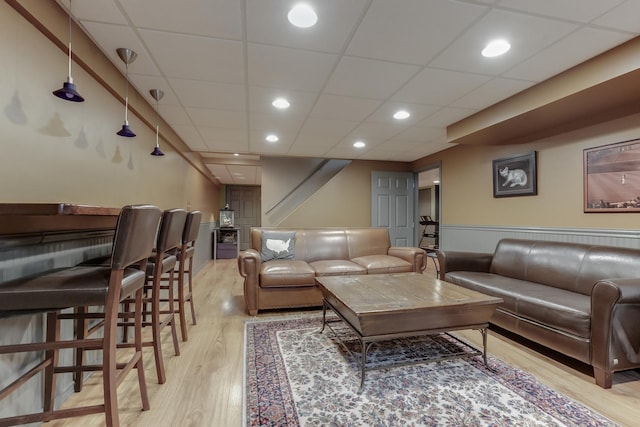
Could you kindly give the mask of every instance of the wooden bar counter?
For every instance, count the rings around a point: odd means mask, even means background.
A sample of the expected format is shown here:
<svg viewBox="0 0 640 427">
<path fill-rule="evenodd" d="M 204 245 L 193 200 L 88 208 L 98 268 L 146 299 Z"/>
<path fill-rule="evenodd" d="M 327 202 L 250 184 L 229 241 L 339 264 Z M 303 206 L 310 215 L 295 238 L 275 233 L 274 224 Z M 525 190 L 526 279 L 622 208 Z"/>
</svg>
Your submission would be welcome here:
<svg viewBox="0 0 640 427">
<path fill-rule="evenodd" d="M 62 203 L 0 203 L 0 235 L 31 234 L 83 231 L 115 230 L 116 222 L 121 208 L 113 208 L 85 205 Z"/>
</svg>

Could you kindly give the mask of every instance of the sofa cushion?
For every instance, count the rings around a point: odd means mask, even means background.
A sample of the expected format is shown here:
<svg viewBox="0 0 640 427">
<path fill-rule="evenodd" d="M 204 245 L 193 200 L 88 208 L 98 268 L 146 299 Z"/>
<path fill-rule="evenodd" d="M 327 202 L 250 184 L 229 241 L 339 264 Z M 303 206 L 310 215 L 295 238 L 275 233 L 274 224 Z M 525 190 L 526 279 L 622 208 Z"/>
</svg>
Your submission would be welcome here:
<svg viewBox="0 0 640 427">
<path fill-rule="evenodd" d="M 499 305 L 500 309 L 539 324 L 583 338 L 589 339 L 591 334 L 590 297 L 574 292 L 563 289 L 537 283 L 510 278 L 489 273 L 477 272 L 456 271 L 445 274 L 445 280 L 485 294 L 503 298 L 503 303 Z"/>
<path fill-rule="evenodd" d="M 327 276 L 344 275 L 367 274 L 367 269 L 359 264 L 346 260 L 327 260 L 323 261 L 317 261 L 308 263 L 315 272 L 316 276 Z"/>
<path fill-rule="evenodd" d="M 261 287 L 277 287 L 300 286 L 315 286 L 315 272 L 305 261 L 297 260 L 272 260 L 261 264 L 259 274 Z"/>
<path fill-rule="evenodd" d="M 369 255 L 355 258 L 354 257 L 351 261 L 360 265 L 367 269 L 368 274 L 382 274 L 389 273 L 410 272 L 414 270 L 412 264 L 404 260 L 393 256 L 385 255 Z"/>
<path fill-rule="evenodd" d="M 293 232 L 267 231 L 262 231 L 261 244 L 261 258 L 263 262 L 274 260 L 290 260 L 294 258 L 295 237 L 297 233 Z"/>
</svg>

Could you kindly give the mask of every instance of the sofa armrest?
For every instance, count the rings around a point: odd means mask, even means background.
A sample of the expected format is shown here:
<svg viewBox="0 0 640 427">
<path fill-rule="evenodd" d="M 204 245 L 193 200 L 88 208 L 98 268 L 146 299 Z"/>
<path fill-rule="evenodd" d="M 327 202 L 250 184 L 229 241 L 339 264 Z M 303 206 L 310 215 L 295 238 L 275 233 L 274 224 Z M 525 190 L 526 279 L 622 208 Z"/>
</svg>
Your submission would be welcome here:
<svg viewBox="0 0 640 427">
<path fill-rule="evenodd" d="M 457 251 L 451 251 L 437 250 L 440 275 L 440 279 L 443 280 L 446 273 L 452 271 L 466 271 L 489 272 L 491 263 L 493 257 L 493 253 L 484 253 Z"/>
<path fill-rule="evenodd" d="M 591 356 L 597 383 L 606 388 L 611 387 L 611 374 L 615 371 L 640 367 L 640 330 L 637 326 L 640 318 L 640 278 L 629 278 L 627 279 L 609 279 L 596 282 L 591 293 L 592 326 L 591 337 Z"/>
<path fill-rule="evenodd" d="M 426 268 L 426 259 L 427 261 L 426 253 L 423 249 L 416 247 L 390 247 L 387 253 L 388 255 L 397 257 L 403 259 L 412 264 L 414 272 L 423 272 Z"/>
<path fill-rule="evenodd" d="M 240 253 L 237 259 L 239 273 L 244 279 L 244 298 L 247 309 L 250 315 L 256 315 L 257 311 L 259 279 L 260 266 L 262 261 L 259 252 L 254 249 L 248 249 L 241 252 Z"/>
</svg>

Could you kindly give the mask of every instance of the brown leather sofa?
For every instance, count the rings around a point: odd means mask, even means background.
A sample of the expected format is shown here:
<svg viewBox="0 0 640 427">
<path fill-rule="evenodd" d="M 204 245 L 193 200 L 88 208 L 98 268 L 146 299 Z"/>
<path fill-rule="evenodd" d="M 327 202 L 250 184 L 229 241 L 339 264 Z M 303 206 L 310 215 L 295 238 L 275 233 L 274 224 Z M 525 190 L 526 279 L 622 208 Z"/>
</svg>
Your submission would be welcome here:
<svg viewBox="0 0 640 427">
<path fill-rule="evenodd" d="M 500 327 L 593 366 L 596 383 L 604 388 L 611 388 L 613 372 L 640 367 L 640 250 L 625 248 L 543 241 L 502 239 L 492 254 L 439 250 L 438 255 L 440 266 L 440 279 L 504 299 L 490 322 Z"/>
<path fill-rule="evenodd" d="M 424 250 L 414 247 L 391 247 L 388 230 L 384 228 L 316 229 L 290 229 L 253 227 L 250 232 L 251 248 L 241 252 L 238 258 L 239 273 L 244 279 L 244 296 L 247 309 L 250 315 L 256 315 L 258 310 L 297 307 L 322 306 L 322 296 L 315 283 L 315 276 L 363 274 L 378 274 L 402 272 L 422 272 L 426 267 L 426 254 Z M 263 262 L 263 232 L 294 233 L 294 243 L 293 259 L 277 259 Z"/>
</svg>

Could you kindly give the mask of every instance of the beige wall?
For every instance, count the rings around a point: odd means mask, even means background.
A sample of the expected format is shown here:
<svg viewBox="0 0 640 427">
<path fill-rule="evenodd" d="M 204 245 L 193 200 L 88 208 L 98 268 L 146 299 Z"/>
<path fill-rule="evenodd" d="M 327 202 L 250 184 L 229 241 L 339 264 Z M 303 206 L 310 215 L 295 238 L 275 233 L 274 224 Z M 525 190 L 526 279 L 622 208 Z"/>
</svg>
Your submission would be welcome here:
<svg viewBox="0 0 640 427">
<path fill-rule="evenodd" d="M 640 137 L 640 116 L 632 116 L 604 124 L 521 145 L 487 146 L 459 145 L 414 163 L 415 168 L 441 160 L 442 223 L 454 225 L 490 225 L 630 229 L 638 229 L 639 213 L 583 213 L 583 149 L 590 148 Z M 492 159 L 525 153 L 534 150 L 538 151 L 538 196 L 493 198 L 492 185 Z"/>
<path fill-rule="evenodd" d="M 410 164 L 406 163 L 355 160 L 343 169 L 332 179 L 318 191 L 310 197 L 294 211 L 278 226 L 295 228 L 310 227 L 366 227 L 371 226 L 371 173 L 375 171 L 410 172 Z"/>
<path fill-rule="evenodd" d="M 79 92 L 87 99 L 84 103 L 64 102 L 50 93 L 61 86 L 67 75 L 67 56 L 5 2 L 0 2 L 0 12 L 0 127 L 2 143 L 0 162 L 1 202 L 64 202 L 119 207 L 126 204 L 151 203 L 164 209 L 176 207 L 203 210 L 205 222 L 211 221 L 218 208 L 219 187 L 177 153 L 168 142 L 182 144 L 165 123 L 160 129 L 168 138 L 160 141 L 165 157 L 149 156 L 155 143 L 155 130 L 133 113 L 129 112 L 129 122 L 137 137 L 125 138 L 116 135 L 124 120 L 124 104 L 78 65 L 74 63 L 73 76 Z M 155 123 L 153 108 L 147 105 L 144 109 L 148 121 Z"/>
</svg>

